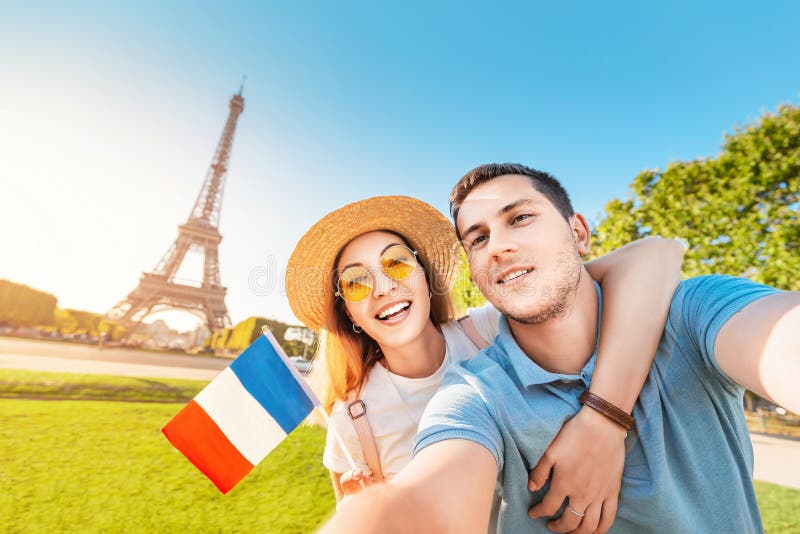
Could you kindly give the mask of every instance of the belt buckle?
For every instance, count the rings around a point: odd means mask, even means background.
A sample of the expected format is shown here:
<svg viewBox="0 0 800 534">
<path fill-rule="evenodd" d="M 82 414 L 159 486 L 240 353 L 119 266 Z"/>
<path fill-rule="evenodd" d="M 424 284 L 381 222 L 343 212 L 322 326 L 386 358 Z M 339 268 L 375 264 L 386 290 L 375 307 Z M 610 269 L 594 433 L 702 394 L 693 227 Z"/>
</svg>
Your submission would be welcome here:
<svg viewBox="0 0 800 534">
<path fill-rule="evenodd" d="M 366 407 L 364 401 L 359 399 L 347 405 L 347 410 L 348 414 L 353 421 L 365 415 L 366 413 Z M 355 407 L 360 407 L 355 414 L 353 408 Z"/>
</svg>

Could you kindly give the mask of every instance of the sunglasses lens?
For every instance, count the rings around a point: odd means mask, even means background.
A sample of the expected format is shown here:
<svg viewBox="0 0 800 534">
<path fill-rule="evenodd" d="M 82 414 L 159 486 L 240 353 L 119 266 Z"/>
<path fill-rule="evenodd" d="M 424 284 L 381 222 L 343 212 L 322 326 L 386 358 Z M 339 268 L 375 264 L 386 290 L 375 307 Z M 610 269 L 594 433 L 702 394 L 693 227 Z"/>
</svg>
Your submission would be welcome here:
<svg viewBox="0 0 800 534">
<path fill-rule="evenodd" d="M 409 277 L 416 267 L 417 263 L 414 253 L 406 247 L 401 245 L 395 245 L 386 250 L 381 258 L 382 268 L 386 275 L 395 280 L 401 280 Z"/>
<path fill-rule="evenodd" d="M 356 267 L 345 270 L 339 278 L 338 285 L 339 292 L 344 299 L 351 302 L 359 302 L 365 299 L 370 293 L 372 289 L 372 278 L 367 270 Z"/>
</svg>

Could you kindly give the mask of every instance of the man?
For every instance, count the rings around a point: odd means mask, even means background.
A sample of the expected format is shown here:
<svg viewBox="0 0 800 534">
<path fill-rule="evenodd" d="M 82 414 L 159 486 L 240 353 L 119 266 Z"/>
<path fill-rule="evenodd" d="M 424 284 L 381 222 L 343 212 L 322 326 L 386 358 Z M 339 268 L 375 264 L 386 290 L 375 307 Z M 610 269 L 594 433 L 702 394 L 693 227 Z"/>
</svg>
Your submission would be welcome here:
<svg viewBox="0 0 800 534">
<path fill-rule="evenodd" d="M 452 368 L 422 418 L 412 463 L 391 482 L 365 491 L 344 507 L 328 528 L 344 532 L 398 531 L 485 532 L 495 483 L 502 487 L 503 501 L 498 529 L 511 532 L 547 532 L 548 518 L 560 517 L 548 525 L 558 531 L 606 530 L 611 522 L 599 505 L 561 500 L 542 483 L 549 473 L 534 469 L 529 486 L 528 470 L 536 464 L 563 422 L 579 411 L 581 393 L 589 387 L 594 367 L 602 294 L 582 266 L 580 256 L 589 250 L 590 233 L 584 217 L 574 213 L 565 190 L 553 177 L 520 165 L 483 165 L 466 174 L 451 193 L 451 210 L 478 288 L 504 315 L 495 344 L 468 362 Z M 742 411 L 743 387 L 795 411 L 800 411 L 800 293 L 783 292 L 739 278 L 714 276 L 684 280 L 676 292 L 650 375 L 633 410 L 637 426 L 626 438 L 627 453 L 614 532 L 757 532 L 763 530 L 752 484 L 752 450 Z"/>
</svg>

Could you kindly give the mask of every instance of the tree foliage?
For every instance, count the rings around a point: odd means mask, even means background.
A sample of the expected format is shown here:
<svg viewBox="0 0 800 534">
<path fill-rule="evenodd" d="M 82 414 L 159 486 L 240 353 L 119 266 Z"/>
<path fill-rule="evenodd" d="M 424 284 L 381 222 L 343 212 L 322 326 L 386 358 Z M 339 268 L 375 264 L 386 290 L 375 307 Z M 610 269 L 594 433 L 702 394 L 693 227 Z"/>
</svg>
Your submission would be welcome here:
<svg viewBox="0 0 800 534">
<path fill-rule="evenodd" d="M 234 327 L 213 333 L 211 337 L 205 341 L 203 345 L 215 350 L 225 350 L 235 352 L 241 352 L 250 346 L 262 333 L 262 327 L 267 326 L 287 353 L 293 355 L 297 355 L 297 348 L 301 346 L 296 339 L 287 341 L 284 336 L 289 328 L 297 329 L 302 327 L 292 327 L 279 321 L 256 316 L 252 316 L 238 323 Z M 308 335 L 302 335 L 304 340 Z M 302 347 L 299 352 L 302 353 Z"/>
<path fill-rule="evenodd" d="M 462 248 L 459 265 L 454 284 L 451 294 L 457 316 L 464 315 L 469 308 L 480 306 L 484 304 L 486 300 L 472 280 L 468 261 L 465 253 Z"/>
<path fill-rule="evenodd" d="M 224 350 L 229 339 L 231 335 L 232 329 L 230 328 L 226 328 L 220 331 L 216 331 L 212 334 L 210 344 L 210 348 L 216 351 L 218 350 L 220 351 Z"/>
<path fill-rule="evenodd" d="M 105 334 L 108 336 L 108 340 L 113 341 L 120 341 L 128 335 L 129 329 L 122 326 L 115 321 L 108 319 L 100 319 L 97 329 L 98 334 Z"/>
<path fill-rule="evenodd" d="M 314 331 L 304 326 L 289 326 L 285 332 L 281 344 L 285 352 L 291 356 L 297 356 L 301 355 L 308 357 L 312 354 L 314 354 L 318 336 Z"/>
<path fill-rule="evenodd" d="M 224 348 L 233 351 L 242 351 L 251 345 L 262 333 L 262 327 L 266 326 L 270 329 L 277 340 L 282 340 L 285 332 L 288 326 L 277 321 L 260 317 L 252 316 L 236 324 Z"/>
<path fill-rule="evenodd" d="M 99 327 L 103 318 L 102 315 L 82 310 L 72 309 L 65 309 L 63 311 L 69 314 L 74 319 L 76 326 L 71 332 L 66 332 L 62 330 L 63 333 L 70 333 L 87 334 L 93 336 L 97 336 L 99 333 Z"/>
<path fill-rule="evenodd" d="M 54 312 L 56 308 L 57 300 L 55 296 L 29 287 L 6 280 L 0 280 L 0 324 L 16 327 L 25 326 L 29 327 L 54 325 Z"/>
<path fill-rule="evenodd" d="M 689 276 L 717 273 L 748 277 L 759 282 L 790 290 L 800 290 L 800 254 L 798 250 L 800 237 L 800 109 L 785 104 L 774 114 L 766 114 L 754 123 L 726 136 L 722 151 L 716 158 L 672 163 L 664 171 L 646 170 L 639 174 L 630 186 L 632 196 L 626 200 L 612 199 L 606 206 L 606 212 L 594 231 L 593 255 L 599 256 L 628 242 L 650 235 L 682 238 L 690 246 L 685 258 L 684 273 Z"/>
<path fill-rule="evenodd" d="M 286 340 L 281 342 L 281 346 L 286 354 L 289 356 L 297 356 L 306 355 L 313 354 L 313 352 L 308 350 L 307 346 L 302 343 L 298 340 Z"/>
<path fill-rule="evenodd" d="M 54 312 L 55 321 L 55 325 L 58 331 L 63 334 L 73 334 L 78 328 L 78 321 L 72 316 L 68 310 L 56 308 Z"/>
</svg>

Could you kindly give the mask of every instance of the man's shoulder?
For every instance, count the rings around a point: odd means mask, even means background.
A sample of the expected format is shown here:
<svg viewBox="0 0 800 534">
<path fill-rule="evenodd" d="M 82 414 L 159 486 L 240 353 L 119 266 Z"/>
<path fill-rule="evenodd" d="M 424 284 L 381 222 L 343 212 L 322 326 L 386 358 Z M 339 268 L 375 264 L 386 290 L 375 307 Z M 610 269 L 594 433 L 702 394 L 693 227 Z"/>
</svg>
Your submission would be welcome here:
<svg viewBox="0 0 800 534">
<path fill-rule="evenodd" d="M 504 354 L 494 344 L 480 351 L 473 359 L 453 363 L 448 369 L 441 385 L 429 405 L 448 412 L 453 406 L 480 406 L 489 413 L 494 414 L 497 410 L 496 402 L 507 395 L 513 395 L 516 390 L 515 382 L 508 372 Z"/>
<path fill-rule="evenodd" d="M 473 358 L 457 362 L 449 367 L 444 382 L 455 381 L 463 382 L 465 380 L 474 384 L 494 380 L 498 374 L 505 374 L 504 356 L 496 345 L 490 345 L 477 353 Z"/>
<path fill-rule="evenodd" d="M 670 314 L 673 319 L 677 313 L 683 316 L 687 315 L 696 320 L 701 312 L 720 307 L 739 306 L 762 296 L 777 292 L 776 288 L 764 285 L 746 278 L 727 275 L 712 274 L 689 278 L 681 281 L 673 296 Z"/>
<path fill-rule="evenodd" d="M 720 274 L 710 274 L 697 276 L 685 279 L 680 282 L 674 296 L 682 296 L 692 292 L 700 291 L 704 293 L 712 293 L 726 291 L 733 289 L 753 291 L 760 289 L 766 291 L 776 291 L 776 288 L 771 287 L 744 277 Z"/>
<path fill-rule="evenodd" d="M 502 467 L 502 457 L 503 445 L 498 420 L 496 403 L 503 394 L 504 382 L 508 380 L 499 364 L 492 357 L 492 347 L 488 347 L 476 355 L 473 359 L 454 363 L 448 368 L 441 386 L 426 407 L 419 425 L 419 429 L 415 442 L 414 454 L 431 444 L 450 439 L 461 439 L 475 442 L 487 448 L 493 455 L 498 465 Z"/>
<path fill-rule="evenodd" d="M 514 385 L 503 364 L 503 356 L 495 345 L 491 345 L 480 351 L 473 359 L 455 362 L 448 367 L 441 385 L 428 406 L 449 407 L 468 404 L 485 405 L 489 411 L 494 411 L 492 399 L 496 399 L 504 394 L 507 388 L 514 389 Z"/>
<path fill-rule="evenodd" d="M 708 275 L 691 278 L 681 282 L 674 295 L 665 329 L 665 334 L 659 346 L 659 351 L 665 358 L 680 354 L 693 370 L 700 373 L 711 372 L 707 377 L 718 377 L 730 393 L 739 395 L 739 388 L 719 367 L 714 350 L 716 339 L 720 331 L 731 318 L 749 304 L 759 299 L 780 292 L 775 288 L 764 285 L 745 278 L 723 275 Z"/>
</svg>

